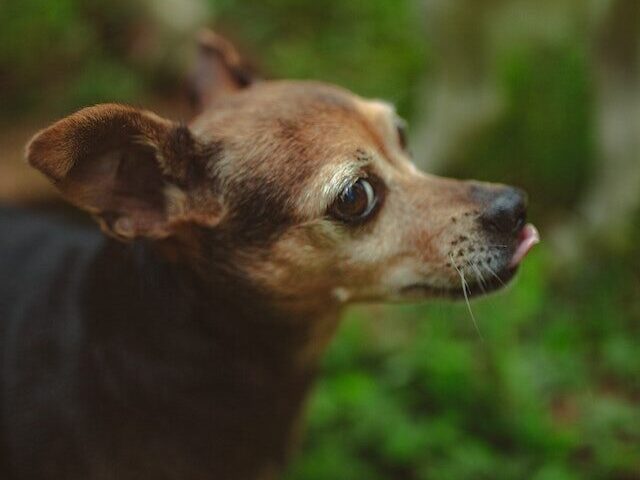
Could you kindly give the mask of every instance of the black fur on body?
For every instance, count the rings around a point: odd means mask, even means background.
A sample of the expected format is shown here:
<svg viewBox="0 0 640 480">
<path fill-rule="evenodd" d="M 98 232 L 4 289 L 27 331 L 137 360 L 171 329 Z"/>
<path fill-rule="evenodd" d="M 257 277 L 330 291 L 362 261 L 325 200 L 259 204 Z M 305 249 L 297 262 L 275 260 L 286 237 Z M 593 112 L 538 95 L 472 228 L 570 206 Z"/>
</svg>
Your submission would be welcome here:
<svg viewBox="0 0 640 480">
<path fill-rule="evenodd" d="M 205 284 L 196 272 L 167 260 L 149 243 L 142 241 L 127 244 L 112 240 L 94 230 L 74 227 L 5 209 L 0 212 L 0 255 L 1 428 L 0 477 L 7 480 L 64 479 L 237 479 L 264 478 L 283 467 L 304 396 L 314 376 L 313 367 L 302 367 L 293 359 L 309 340 L 303 327 L 274 319 L 277 314 L 231 276 L 210 277 L 217 285 Z"/>
</svg>

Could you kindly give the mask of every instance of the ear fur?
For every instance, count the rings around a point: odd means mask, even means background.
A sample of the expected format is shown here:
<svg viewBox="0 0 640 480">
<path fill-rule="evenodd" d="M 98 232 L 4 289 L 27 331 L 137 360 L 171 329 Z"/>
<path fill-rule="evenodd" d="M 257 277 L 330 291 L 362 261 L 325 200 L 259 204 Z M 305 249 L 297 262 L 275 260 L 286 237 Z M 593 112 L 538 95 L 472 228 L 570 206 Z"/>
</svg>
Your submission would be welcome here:
<svg viewBox="0 0 640 480">
<path fill-rule="evenodd" d="M 29 163 L 46 175 L 70 202 L 94 215 L 105 231 L 120 239 L 129 239 L 141 236 L 163 238 L 171 235 L 179 223 L 193 221 L 211 226 L 217 223 L 221 209 L 205 181 L 206 164 L 213 152 L 199 143 L 187 128 L 149 112 L 122 105 L 106 104 L 86 108 L 59 121 L 38 133 L 29 143 L 26 156 Z"/>
<path fill-rule="evenodd" d="M 220 35 L 206 29 L 197 34 L 197 56 L 195 68 L 190 79 L 190 92 L 192 105 L 198 112 L 202 110 L 215 99 L 225 94 L 229 94 L 249 86 L 255 81 L 249 69 L 232 43 Z"/>
</svg>

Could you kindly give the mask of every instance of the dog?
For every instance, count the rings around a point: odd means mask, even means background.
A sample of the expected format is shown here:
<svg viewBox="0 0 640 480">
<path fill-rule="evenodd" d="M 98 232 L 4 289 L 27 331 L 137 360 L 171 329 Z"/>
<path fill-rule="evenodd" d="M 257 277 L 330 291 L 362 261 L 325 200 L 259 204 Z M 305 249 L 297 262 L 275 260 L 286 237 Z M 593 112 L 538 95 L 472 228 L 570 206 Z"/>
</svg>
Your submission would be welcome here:
<svg viewBox="0 0 640 480">
<path fill-rule="evenodd" d="M 417 171 L 407 154 L 404 123 L 387 102 L 365 100 L 342 88 L 313 81 L 258 81 L 252 78 L 232 44 L 208 31 L 201 36 L 192 100 L 200 112 L 188 126 L 130 106 L 107 104 L 82 109 L 38 133 L 27 146 L 27 162 L 45 175 L 71 204 L 91 214 L 104 232 L 4 208 L 0 214 L 0 313 L 1 368 L 0 467 L 3 479 L 181 479 L 263 480 L 276 478 L 286 465 L 301 430 L 301 413 L 321 356 L 337 327 L 340 310 L 349 303 L 375 301 L 420 301 L 435 297 L 460 298 L 498 289 L 512 278 L 539 235 L 526 221 L 526 195 L 519 189 L 502 185 L 439 178 Z"/>
</svg>

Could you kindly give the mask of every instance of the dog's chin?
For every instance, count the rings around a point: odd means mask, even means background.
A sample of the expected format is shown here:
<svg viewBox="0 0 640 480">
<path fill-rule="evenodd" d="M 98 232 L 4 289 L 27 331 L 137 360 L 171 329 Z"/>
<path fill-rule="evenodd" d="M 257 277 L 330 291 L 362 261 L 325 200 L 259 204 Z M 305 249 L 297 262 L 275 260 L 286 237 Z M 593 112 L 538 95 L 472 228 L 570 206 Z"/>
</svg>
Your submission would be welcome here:
<svg viewBox="0 0 640 480">
<path fill-rule="evenodd" d="M 408 300 L 423 300 L 431 298 L 441 298 L 455 300 L 460 300 L 465 298 L 465 291 L 461 283 L 447 287 L 435 287 L 431 285 L 419 283 L 409 285 L 401 289 L 400 294 L 401 298 Z M 477 281 L 466 282 L 466 298 L 473 298 L 491 293 L 506 287 L 514 278 L 518 270 L 519 266 L 517 265 L 513 267 L 507 267 L 497 273 L 495 277 L 488 279 L 481 283 Z"/>
<path fill-rule="evenodd" d="M 482 278 L 467 278 L 458 282 L 454 282 L 448 287 L 435 287 L 427 283 L 414 283 L 403 288 L 399 291 L 401 299 L 412 300 L 418 300 L 430 298 L 439 298 L 458 299 L 471 298 L 491 293 L 507 286 L 515 276 L 522 261 L 530 251 L 540 240 L 539 233 L 533 225 L 527 224 L 520 231 L 513 247 L 509 254 L 502 259 L 502 266 L 490 276 Z"/>
</svg>

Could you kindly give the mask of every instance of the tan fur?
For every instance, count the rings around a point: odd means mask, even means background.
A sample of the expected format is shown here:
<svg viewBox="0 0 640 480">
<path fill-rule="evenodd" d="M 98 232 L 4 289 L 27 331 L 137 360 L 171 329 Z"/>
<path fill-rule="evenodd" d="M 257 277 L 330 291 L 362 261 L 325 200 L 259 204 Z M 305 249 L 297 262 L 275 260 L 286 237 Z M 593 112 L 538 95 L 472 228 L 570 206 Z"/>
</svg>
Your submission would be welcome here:
<svg viewBox="0 0 640 480">
<path fill-rule="evenodd" d="M 459 276 L 450 258 L 459 256 L 456 239 L 461 236 L 482 245 L 476 222 L 478 208 L 469 197 L 470 183 L 427 175 L 417 170 L 399 143 L 394 109 L 383 101 L 367 101 L 340 88 L 314 82 L 268 81 L 217 100 L 189 126 L 200 146 L 215 142 L 222 145 L 220 154 L 202 158 L 208 179 L 187 192 L 173 181 L 185 176 L 186 165 L 161 148 L 173 124 L 150 113 L 116 105 L 105 105 L 81 111 L 40 133 L 28 148 L 30 163 L 47 173 L 73 202 L 99 216 L 102 204 L 94 205 L 96 184 L 106 179 L 98 170 L 99 179 L 74 184 L 69 173 L 88 148 L 80 143 L 88 131 L 119 118 L 137 131 L 134 143 L 152 148 L 160 172 L 166 179 L 162 194 L 166 203 L 164 211 L 135 221 L 128 215 L 104 229 L 123 239 L 142 234 L 162 238 L 172 235 L 178 225 L 191 222 L 212 228 L 227 216 L 231 197 L 242 196 L 245 183 L 280 185 L 289 211 L 297 221 L 265 252 L 250 250 L 238 252 L 239 267 L 275 298 L 296 304 L 396 299 L 402 297 L 402 289 L 416 282 L 438 291 L 459 289 Z M 354 230 L 335 222 L 325 214 L 342 190 L 363 175 L 376 175 L 385 185 L 384 204 L 374 222 Z M 482 275 L 462 262 L 456 266 L 465 269 L 470 280 L 479 281 Z"/>
<path fill-rule="evenodd" d="M 193 128 L 205 137 L 222 138 L 231 145 L 224 159 L 213 167 L 217 176 L 226 179 L 228 189 L 233 189 L 237 177 L 259 174 L 296 191 L 289 198 L 292 211 L 299 217 L 299 225 L 286 232 L 263 259 L 247 253 L 243 263 L 248 273 L 277 297 L 312 303 L 316 299 L 334 301 L 384 300 L 398 297 L 400 289 L 413 281 L 420 281 L 438 289 L 459 288 L 459 277 L 454 268 L 448 266 L 451 240 L 465 232 L 469 237 L 476 227 L 472 215 L 464 215 L 475 208 L 467 197 L 468 183 L 425 175 L 416 169 L 399 146 L 394 124 L 395 111 L 379 101 L 367 101 L 348 93 L 325 85 L 282 82 L 276 82 L 242 93 L 247 98 L 227 113 L 224 102 L 196 120 Z M 327 207 L 343 188 L 365 170 L 372 171 L 384 181 L 388 189 L 380 216 L 365 233 L 355 234 L 325 216 Z M 260 111 L 283 110 L 284 115 L 294 118 L 301 129 L 295 137 L 280 141 L 279 124 L 261 120 Z M 301 93 L 309 94 L 310 99 L 317 92 L 335 97 L 345 108 L 329 110 L 294 99 Z M 290 169 L 308 161 L 314 164 L 313 175 L 296 185 L 289 185 Z M 292 166 L 288 153 L 293 149 L 301 153 Z M 256 158 L 270 161 L 256 164 Z M 460 217 L 454 225 L 451 217 Z M 304 149 L 295 145 L 303 141 Z M 233 114 L 234 122 L 226 121 Z"/>
<path fill-rule="evenodd" d="M 85 109 L 38 133 L 27 150 L 29 162 L 48 176 L 68 200 L 92 214 L 107 233 L 125 242 L 144 236 L 163 257 L 198 275 L 198 295 L 224 300 L 219 312 L 213 304 L 208 320 L 218 333 L 230 333 L 238 352 L 229 359 L 239 372 L 268 373 L 263 388 L 277 379 L 284 388 L 275 387 L 274 401 L 253 405 L 261 396 L 233 399 L 247 405 L 248 418 L 261 411 L 271 433 L 261 436 L 251 456 L 237 450 L 241 462 L 229 468 L 241 473 L 251 461 L 252 478 L 274 478 L 284 460 L 259 456 L 275 447 L 287 452 L 298 432 L 304 396 L 321 355 L 336 330 L 341 308 L 351 302 L 420 300 L 439 295 L 457 297 L 472 294 L 498 288 L 516 272 L 510 265 L 524 218 L 524 196 L 502 186 L 434 177 L 416 169 L 401 142 L 396 111 L 386 102 L 363 99 L 346 90 L 318 82 L 286 81 L 250 82 L 241 70 L 239 58 L 229 43 L 207 33 L 201 38 L 199 71 L 194 89 L 198 115 L 187 127 L 131 107 L 103 105 Z M 338 214 L 335 208 L 346 188 L 365 183 L 374 199 L 368 217 L 355 219 Z M 500 227 L 489 223 L 500 219 L 482 214 L 491 211 L 503 191 L 509 191 L 518 199 L 507 208 L 507 218 Z M 240 413 L 237 422 L 240 432 L 261 429 Z M 266 358 L 255 356 L 266 344 L 276 346 Z M 217 468 L 226 472 L 224 461 Z"/>
</svg>

